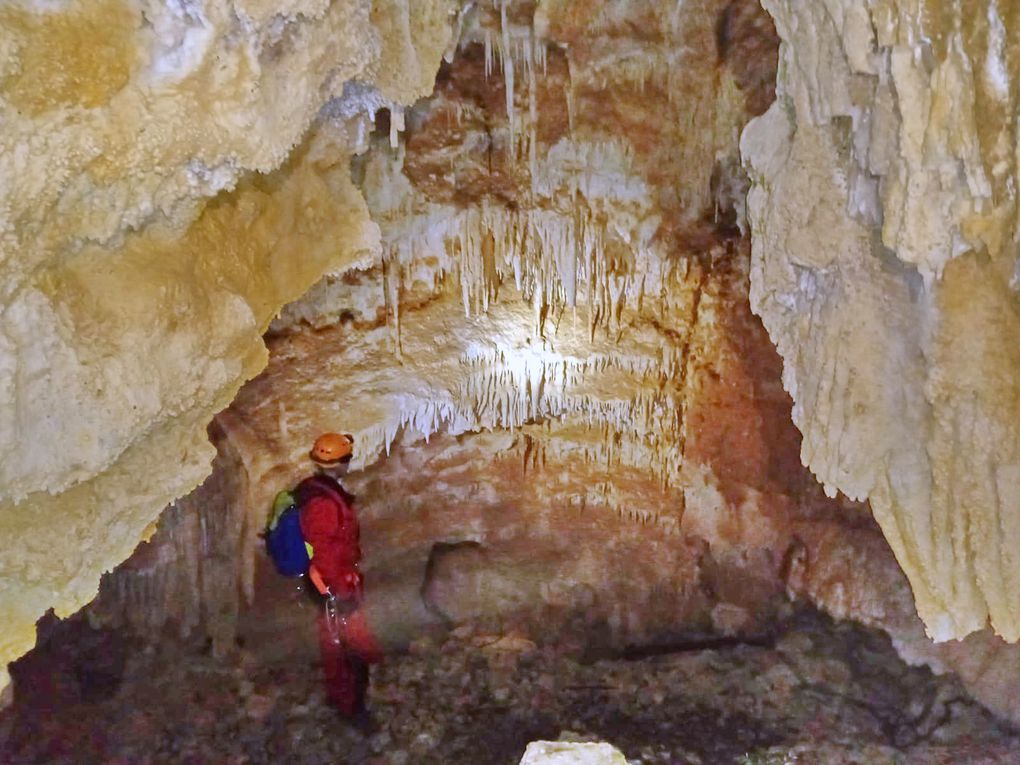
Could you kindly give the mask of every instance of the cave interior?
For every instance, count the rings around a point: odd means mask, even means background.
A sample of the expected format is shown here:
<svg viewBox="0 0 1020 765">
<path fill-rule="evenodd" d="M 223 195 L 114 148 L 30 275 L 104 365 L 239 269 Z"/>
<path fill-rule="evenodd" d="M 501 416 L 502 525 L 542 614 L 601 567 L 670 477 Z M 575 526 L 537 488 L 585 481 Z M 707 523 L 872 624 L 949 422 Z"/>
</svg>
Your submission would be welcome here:
<svg viewBox="0 0 1020 765">
<path fill-rule="evenodd" d="M 949 1 L 539 0 L 156 3 L 104 0 L 0 8 L 0 120 L 13 126 L 0 151 L 16 202 L 3 197 L 0 315 L 0 445 L 0 662 L 10 662 L 0 717 L 2 763 L 712 764 L 1020 763 L 1020 583 L 1018 390 L 1015 242 L 1015 116 L 1020 16 L 986 0 L 972 25 Z M 342 481 L 358 517 L 364 597 L 358 609 L 382 655 L 369 669 L 366 712 L 352 722 L 331 705 L 323 688 L 319 632 L 324 601 L 305 576 L 280 576 L 264 542 L 274 496 L 317 471 L 308 453 L 320 433 L 351 433 L 354 453 Z"/>
</svg>

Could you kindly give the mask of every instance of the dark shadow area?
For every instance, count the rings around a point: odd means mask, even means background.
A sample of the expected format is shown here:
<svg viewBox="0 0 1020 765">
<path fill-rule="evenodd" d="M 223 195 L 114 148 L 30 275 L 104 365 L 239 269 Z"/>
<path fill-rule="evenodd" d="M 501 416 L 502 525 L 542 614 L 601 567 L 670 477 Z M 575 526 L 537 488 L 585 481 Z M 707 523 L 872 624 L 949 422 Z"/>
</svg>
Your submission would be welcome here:
<svg viewBox="0 0 1020 765">
<path fill-rule="evenodd" d="M 325 704 L 316 665 L 307 661 L 266 661 L 242 647 L 219 659 L 205 645 L 167 640 L 146 649 L 105 630 L 94 630 L 80 617 L 45 625 L 41 645 L 13 666 L 17 701 L 0 715 L 0 761 L 8 765 L 35 763 L 334 763 L 406 765 L 410 763 L 517 763 L 528 741 L 540 739 L 608 740 L 636 763 L 767 763 L 788 761 L 817 763 L 1014 763 L 1020 761 L 1020 739 L 968 697 L 956 680 L 903 664 L 885 635 L 803 610 L 791 613 L 766 640 L 704 639 L 582 662 L 576 646 L 562 647 L 551 634 L 545 642 L 487 640 L 460 629 L 442 644 L 418 643 L 410 654 L 390 657 L 372 675 L 371 706 L 376 726 L 370 736 L 342 720 Z"/>
</svg>

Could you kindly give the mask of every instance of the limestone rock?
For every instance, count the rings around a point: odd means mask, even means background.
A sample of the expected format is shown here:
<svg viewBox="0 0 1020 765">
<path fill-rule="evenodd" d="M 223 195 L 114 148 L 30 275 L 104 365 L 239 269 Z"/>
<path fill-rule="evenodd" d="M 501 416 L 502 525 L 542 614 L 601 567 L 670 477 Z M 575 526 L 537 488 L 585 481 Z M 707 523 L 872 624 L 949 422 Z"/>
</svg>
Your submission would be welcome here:
<svg viewBox="0 0 1020 765">
<path fill-rule="evenodd" d="M 1020 640 L 1020 618 L 1014 594 L 1020 589 L 1020 439 L 1020 361 L 1015 340 L 1020 324 L 1016 306 L 1017 166 L 1015 118 L 1018 26 L 1011 9 L 991 0 L 972 3 L 843 0 L 827 4 L 765 1 L 783 41 L 777 103 L 745 130 L 741 146 L 754 183 L 748 201 L 753 236 L 752 301 L 785 361 L 784 382 L 795 402 L 793 417 L 803 434 L 802 458 L 829 491 L 868 500 L 911 585 L 919 613 L 934 639 L 960 638 L 989 624 L 1008 641 Z"/>
<path fill-rule="evenodd" d="M 626 765 L 627 761 L 623 754 L 613 746 L 607 743 L 569 742 L 558 742 L 538 741 L 529 744 L 519 765 Z"/>
<path fill-rule="evenodd" d="M 171 3 L 106 1 L 34 6 L 15 3 L 0 9 L 0 176 L 0 440 L 0 624 L 0 667 L 32 645 L 35 621 L 47 608 L 70 614 L 94 596 L 100 574 L 127 557 L 161 508 L 202 481 L 213 453 L 203 433 L 212 415 L 229 403 L 239 386 L 264 366 L 267 352 L 259 337 L 280 306 L 301 294 L 325 272 L 352 264 L 378 248 L 378 233 L 348 175 L 348 160 L 377 100 L 407 102 L 427 92 L 450 35 L 446 2 L 402 2 Z M 311 121 L 327 101 L 336 116 L 310 135 Z"/>
</svg>

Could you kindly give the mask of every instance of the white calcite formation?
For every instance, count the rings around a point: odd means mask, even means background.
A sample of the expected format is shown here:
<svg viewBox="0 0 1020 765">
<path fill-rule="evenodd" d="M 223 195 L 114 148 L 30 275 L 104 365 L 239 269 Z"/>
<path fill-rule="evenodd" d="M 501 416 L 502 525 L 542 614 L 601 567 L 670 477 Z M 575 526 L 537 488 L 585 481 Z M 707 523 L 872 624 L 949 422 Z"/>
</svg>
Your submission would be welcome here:
<svg viewBox="0 0 1020 765">
<path fill-rule="evenodd" d="M 1020 639 L 1020 374 L 1017 243 L 1018 229 L 1016 104 L 1020 38 L 1015 6 L 993 0 L 962 3 L 938 0 L 804 2 L 765 0 L 783 41 L 777 102 L 745 130 L 741 144 L 753 184 L 748 203 L 754 246 L 751 299 L 785 361 L 784 383 L 794 400 L 793 418 L 803 434 L 802 458 L 828 490 L 868 500 L 912 587 L 918 611 L 933 638 L 947 641 L 990 626 L 1008 641 Z"/>
<path fill-rule="evenodd" d="M 529 744 L 519 765 L 626 765 L 627 760 L 623 753 L 611 745 L 606 743 L 537 741 Z"/>
<path fill-rule="evenodd" d="M 213 451 L 204 433 L 208 422 L 267 361 L 261 335 L 281 305 L 299 296 L 326 271 L 342 268 L 378 251 L 378 233 L 349 177 L 349 158 L 379 104 L 409 103 L 430 91 L 441 55 L 450 42 L 452 11 L 449 3 L 390 0 L 159 3 L 106 0 L 100 2 L 6 3 L 0 12 L 0 331 L 0 686 L 5 685 L 5 664 L 33 645 L 35 620 L 49 607 L 61 615 L 75 611 L 95 594 L 100 574 L 127 557 L 167 502 L 188 492 L 207 474 Z M 326 103 L 330 126 L 307 138 L 308 126 Z"/>
</svg>

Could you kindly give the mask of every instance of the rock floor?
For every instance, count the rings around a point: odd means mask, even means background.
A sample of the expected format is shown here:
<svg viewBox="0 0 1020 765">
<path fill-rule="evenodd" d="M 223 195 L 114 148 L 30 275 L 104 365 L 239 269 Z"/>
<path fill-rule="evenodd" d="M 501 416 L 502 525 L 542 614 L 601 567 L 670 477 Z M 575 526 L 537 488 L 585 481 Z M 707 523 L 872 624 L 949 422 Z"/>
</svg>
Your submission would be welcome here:
<svg viewBox="0 0 1020 765">
<path fill-rule="evenodd" d="M 607 740 L 621 749 L 632 763 L 687 765 L 809 763 L 813 765 L 905 763 L 911 765 L 1020 763 L 1020 738 L 970 699 L 955 680 L 902 664 L 882 634 L 801 612 L 760 644 L 712 642 L 671 646 L 621 657 L 580 657 L 519 638 L 457 634 L 440 645 L 422 642 L 373 670 L 371 696 L 375 730 L 366 734 L 338 718 L 325 704 L 315 665 L 264 665 L 243 649 L 227 659 L 168 644 L 161 649 L 136 650 L 84 625 L 55 631 L 56 636 L 12 668 L 18 690 L 16 702 L 0 715 L 0 763 L 230 763 L 344 763 L 376 765 L 517 763 L 528 741 L 539 739 Z"/>
</svg>

